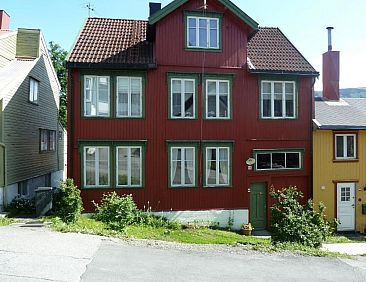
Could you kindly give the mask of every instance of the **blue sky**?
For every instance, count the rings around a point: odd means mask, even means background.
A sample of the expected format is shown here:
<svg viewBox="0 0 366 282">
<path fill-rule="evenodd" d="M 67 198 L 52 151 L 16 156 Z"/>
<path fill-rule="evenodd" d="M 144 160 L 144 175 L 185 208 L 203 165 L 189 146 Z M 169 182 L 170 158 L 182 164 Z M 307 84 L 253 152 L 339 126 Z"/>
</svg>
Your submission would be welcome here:
<svg viewBox="0 0 366 282">
<path fill-rule="evenodd" d="M 365 22 L 366 0 L 360 0 L 280 0 L 231 0 L 239 7 L 262 26 L 273 27 L 279 27 L 282 31 L 313 66 L 321 73 L 321 54 L 327 50 L 327 33 L 325 27 L 334 25 L 333 38 L 333 50 L 341 50 L 341 73 L 340 84 L 341 88 L 352 87 L 366 87 L 366 77 L 364 69 L 366 65 L 366 26 Z M 0 8 L 6 11 L 11 17 L 11 30 L 21 27 L 34 28 L 40 28 L 45 36 L 46 41 L 53 41 L 59 44 L 65 49 L 69 51 L 88 14 L 88 10 L 84 7 L 89 1 L 75 0 L 1 0 Z M 148 19 L 148 0 L 89 0 L 95 11 L 91 15 L 97 17 L 143 19 Z M 321 90 L 321 76 L 315 86 L 316 90 Z M 163 6 L 167 5 L 172 0 L 160 0 Z M 151 2 L 159 2 L 159 0 L 154 0 Z"/>
</svg>

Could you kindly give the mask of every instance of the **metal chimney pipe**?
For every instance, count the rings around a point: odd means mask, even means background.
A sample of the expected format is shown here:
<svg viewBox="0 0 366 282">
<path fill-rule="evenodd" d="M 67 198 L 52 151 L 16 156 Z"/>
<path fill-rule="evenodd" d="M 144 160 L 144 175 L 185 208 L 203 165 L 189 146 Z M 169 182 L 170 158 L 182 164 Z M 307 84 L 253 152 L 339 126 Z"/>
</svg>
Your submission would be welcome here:
<svg viewBox="0 0 366 282">
<path fill-rule="evenodd" d="M 335 28 L 333 27 L 329 27 L 325 28 L 328 30 L 328 51 L 332 51 L 332 42 L 331 31 Z"/>
</svg>

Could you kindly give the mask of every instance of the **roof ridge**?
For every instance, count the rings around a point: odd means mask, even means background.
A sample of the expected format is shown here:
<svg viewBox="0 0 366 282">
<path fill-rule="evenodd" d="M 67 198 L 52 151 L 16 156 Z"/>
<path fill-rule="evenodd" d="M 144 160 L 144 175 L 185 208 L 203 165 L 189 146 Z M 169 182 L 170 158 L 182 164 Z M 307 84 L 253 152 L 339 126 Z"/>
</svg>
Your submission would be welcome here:
<svg viewBox="0 0 366 282">
<path fill-rule="evenodd" d="M 86 20 L 89 21 L 87 20 L 98 19 L 112 20 L 121 21 L 123 20 L 128 21 L 137 21 L 146 22 L 147 24 L 148 20 L 136 19 L 129 19 L 119 18 L 115 18 L 99 17 L 91 17 Z"/>
</svg>

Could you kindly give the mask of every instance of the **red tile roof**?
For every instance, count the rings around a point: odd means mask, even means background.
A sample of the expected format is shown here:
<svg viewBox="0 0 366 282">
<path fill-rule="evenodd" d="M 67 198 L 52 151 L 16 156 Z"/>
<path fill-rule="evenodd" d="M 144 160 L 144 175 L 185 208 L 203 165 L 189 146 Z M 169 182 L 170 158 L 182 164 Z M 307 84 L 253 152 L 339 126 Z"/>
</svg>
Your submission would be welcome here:
<svg viewBox="0 0 366 282">
<path fill-rule="evenodd" d="M 105 64 L 140 65 L 153 64 L 152 45 L 146 39 L 148 21 L 139 20 L 112 19 L 102 18 L 89 18 L 86 22 L 81 32 L 78 37 L 74 47 L 68 59 L 68 66 L 76 63 Z"/>
<path fill-rule="evenodd" d="M 153 53 L 153 44 L 146 40 L 147 36 L 148 22 L 141 20 L 109 19 L 105 18 L 89 18 L 86 22 L 69 57 L 67 64 L 70 67 L 77 66 L 81 64 L 94 65 L 94 64 L 120 67 L 136 67 L 147 68 L 148 66 L 155 67 Z M 250 39 L 248 43 L 248 61 L 249 71 L 254 72 L 305 73 L 304 74 L 318 75 L 316 71 L 278 28 L 259 28 L 257 32 Z"/>
<path fill-rule="evenodd" d="M 317 75 L 318 73 L 278 28 L 262 28 L 261 26 L 248 43 L 248 64 L 250 72 L 276 72 L 297 73 L 312 74 Z"/>
</svg>

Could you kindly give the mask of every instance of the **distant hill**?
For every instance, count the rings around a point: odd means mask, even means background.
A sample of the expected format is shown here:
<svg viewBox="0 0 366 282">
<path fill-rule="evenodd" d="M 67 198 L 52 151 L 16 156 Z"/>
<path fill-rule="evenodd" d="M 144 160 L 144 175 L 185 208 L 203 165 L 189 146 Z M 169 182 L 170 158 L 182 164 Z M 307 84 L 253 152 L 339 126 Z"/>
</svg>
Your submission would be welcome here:
<svg viewBox="0 0 366 282">
<path fill-rule="evenodd" d="M 340 89 L 340 94 L 342 98 L 366 98 L 366 87 L 360 87 L 358 88 L 348 88 Z M 315 97 L 323 96 L 322 95 L 322 91 L 315 91 Z"/>
</svg>

